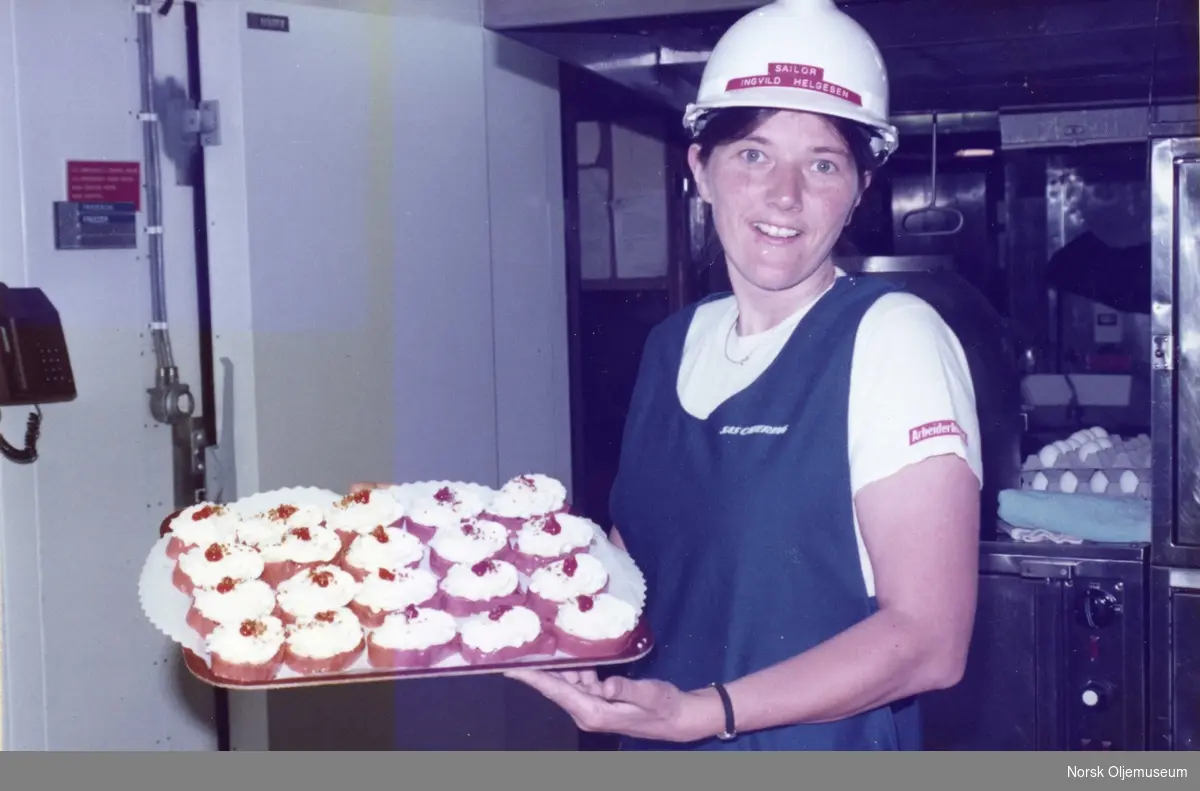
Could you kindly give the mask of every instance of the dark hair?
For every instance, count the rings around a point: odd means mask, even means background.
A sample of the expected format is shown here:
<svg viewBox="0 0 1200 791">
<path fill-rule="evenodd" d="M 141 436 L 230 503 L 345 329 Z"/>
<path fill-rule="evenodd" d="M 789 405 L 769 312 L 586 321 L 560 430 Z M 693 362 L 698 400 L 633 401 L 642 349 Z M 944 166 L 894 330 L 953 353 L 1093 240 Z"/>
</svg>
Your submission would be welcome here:
<svg viewBox="0 0 1200 791">
<path fill-rule="evenodd" d="M 700 161 L 706 164 L 714 149 L 719 146 L 737 141 L 749 135 L 770 118 L 781 111 L 773 108 L 745 107 L 717 108 L 707 116 L 704 124 L 693 140 L 700 148 L 699 153 Z M 824 116 L 833 125 L 848 147 L 861 180 L 878 167 L 871 148 L 872 130 L 863 124 L 834 116 Z"/>
</svg>

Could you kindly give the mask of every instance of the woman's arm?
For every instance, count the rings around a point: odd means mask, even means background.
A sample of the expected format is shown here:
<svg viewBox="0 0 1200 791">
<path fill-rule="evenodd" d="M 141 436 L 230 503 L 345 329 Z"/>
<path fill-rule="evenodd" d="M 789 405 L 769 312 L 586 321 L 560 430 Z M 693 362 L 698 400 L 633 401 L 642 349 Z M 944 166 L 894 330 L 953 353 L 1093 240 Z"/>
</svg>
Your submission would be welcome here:
<svg viewBox="0 0 1200 791">
<path fill-rule="evenodd" d="M 746 732 L 788 724 L 839 720 L 916 694 L 955 685 L 963 672 L 974 619 L 977 581 L 979 512 L 978 480 L 965 461 L 953 455 L 930 458 L 865 487 L 856 499 L 862 533 L 875 571 L 879 612 L 807 652 L 727 685 L 739 729 Z M 689 732 L 717 733 L 724 728 L 723 710 L 715 693 L 707 690 L 692 693 L 704 703 L 682 708 L 705 723 L 682 723 Z"/>
</svg>

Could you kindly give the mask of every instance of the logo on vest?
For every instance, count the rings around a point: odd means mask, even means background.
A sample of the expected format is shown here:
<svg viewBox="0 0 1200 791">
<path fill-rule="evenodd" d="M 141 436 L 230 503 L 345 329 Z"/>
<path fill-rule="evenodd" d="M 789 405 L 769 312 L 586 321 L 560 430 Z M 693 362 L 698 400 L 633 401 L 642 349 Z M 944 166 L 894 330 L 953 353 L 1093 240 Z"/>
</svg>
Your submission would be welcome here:
<svg viewBox="0 0 1200 791">
<path fill-rule="evenodd" d="M 777 426 L 765 425 L 741 426 L 727 426 L 721 428 L 719 434 L 722 435 L 745 436 L 754 435 L 781 435 L 786 433 L 789 427 L 786 425 Z"/>
<path fill-rule="evenodd" d="M 967 435 L 954 420 L 944 420 L 928 423 L 911 429 L 909 433 L 909 442 L 910 446 L 926 440 L 949 436 L 957 436 L 966 441 Z"/>
</svg>

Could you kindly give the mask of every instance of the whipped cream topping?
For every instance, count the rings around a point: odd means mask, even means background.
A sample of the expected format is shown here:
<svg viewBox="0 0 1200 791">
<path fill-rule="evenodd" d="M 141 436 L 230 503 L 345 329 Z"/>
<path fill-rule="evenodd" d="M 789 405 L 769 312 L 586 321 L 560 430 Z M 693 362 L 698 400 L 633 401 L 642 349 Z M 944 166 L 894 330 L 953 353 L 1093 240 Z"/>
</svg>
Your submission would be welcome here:
<svg viewBox="0 0 1200 791">
<path fill-rule="evenodd" d="M 595 522 L 572 514 L 558 514 L 549 516 L 534 518 L 525 523 L 517 533 L 517 548 L 522 554 L 546 558 L 557 557 L 572 551 L 585 548 L 590 545 L 595 536 Z"/>
<path fill-rule="evenodd" d="M 413 522 L 419 525 L 438 528 L 455 526 L 464 519 L 471 519 L 482 513 L 488 503 L 474 491 L 448 485 L 431 493 L 418 497 L 409 510 L 407 516 Z"/>
<path fill-rule="evenodd" d="M 424 547 L 416 537 L 399 528 L 378 527 L 371 533 L 360 535 L 354 539 L 346 555 L 346 563 L 357 569 L 371 570 L 382 567 L 387 568 L 403 567 L 420 561 L 424 556 Z"/>
<path fill-rule="evenodd" d="M 229 577 L 236 581 L 252 580 L 260 577 L 264 569 L 264 561 L 259 551 L 251 547 L 233 543 L 216 543 L 197 546 L 180 555 L 178 560 L 180 569 L 191 581 L 195 587 L 215 588 L 224 578 Z"/>
<path fill-rule="evenodd" d="M 430 542 L 430 547 L 442 558 L 451 563 L 473 563 L 494 556 L 508 545 L 508 531 L 504 526 L 498 523 L 482 520 L 455 524 L 439 528 Z"/>
<path fill-rule="evenodd" d="M 239 622 L 248 619 L 260 619 L 272 614 L 276 605 L 275 591 L 264 581 L 257 579 L 242 581 L 223 581 L 213 588 L 199 588 L 195 590 L 193 607 L 204 617 L 219 624 Z"/>
<path fill-rule="evenodd" d="M 559 510 L 565 505 L 566 490 L 562 483 L 551 477 L 539 474 L 529 474 L 513 478 L 504 485 L 488 507 L 488 512 L 498 517 L 511 518 L 526 518 L 549 514 Z"/>
<path fill-rule="evenodd" d="M 458 632 L 457 624 L 454 618 L 444 611 L 433 609 L 413 607 L 406 612 L 396 612 L 386 616 L 382 625 L 371 632 L 372 642 L 380 648 L 398 650 L 420 650 L 448 643 L 455 638 Z"/>
<path fill-rule="evenodd" d="M 283 624 L 278 618 L 271 616 L 261 618 L 223 624 L 216 627 L 206 640 L 206 645 L 210 653 L 218 655 L 226 662 L 247 665 L 262 665 L 275 657 L 284 643 L 286 636 Z"/>
<path fill-rule="evenodd" d="M 639 613 L 632 605 L 608 593 L 604 593 L 593 596 L 583 596 L 571 599 L 561 605 L 554 624 L 566 633 L 588 640 L 605 640 L 618 638 L 631 632 L 637 623 Z"/>
<path fill-rule="evenodd" d="M 311 527 L 322 526 L 326 518 L 325 510 L 313 504 L 282 503 L 264 512 L 260 517 L 288 528 Z"/>
<path fill-rule="evenodd" d="M 315 659 L 328 659 L 353 650 L 360 645 L 365 635 L 358 619 L 349 609 L 341 608 L 319 613 L 311 617 L 297 619 L 297 622 L 286 627 L 288 645 L 292 653 L 303 657 Z"/>
<path fill-rule="evenodd" d="M 474 564 L 457 564 L 450 567 L 441 582 L 441 587 L 444 592 L 454 597 L 474 601 L 483 601 L 512 594 L 518 590 L 519 582 L 519 575 L 515 566 L 507 562 L 498 560 L 489 560 Z"/>
<path fill-rule="evenodd" d="M 530 578 L 529 590 L 548 601 L 561 602 L 576 596 L 594 593 L 604 587 L 609 577 L 607 570 L 601 561 L 589 554 L 577 554 L 552 563 L 533 572 Z M 566 573 L 567 564 L 573 560 L 574 572 L 571 576 Z"/>
<path fill-rule="evenodd" d="M 383 612 L 402 610 L 409 605 L 425 603 L 438 592 L 439 580 L 434 574 L 423 569 L 404 568 L 393 566 L 376 569 L 366 577 L 354 598 L 355 602 L 372 610 Z"/>
<path fill-rule="evenodd" d="M 460 626 L 463 644 L 471 648 L 488 653 L 504 648 L 522 646 L 536 639 L 542 632 L 541 620 L 536 613 L 525 607 L 518 606 L 498 611 L 476 614 L 463 619 Z"/>
<path fill-rule="evenodd" d="M 302 528 L 289 528 L 277 543 L 264 545 L 260 548 L 264 559 L 267 563 L 291 562 L 304 564 L 313 563 L 326 563 L 334 559 L 342 547 L 341 541 L 336 532 L 328 528 L 316 527 L 304 527 Z"/>
<path fill-rule="evenodd" d="M 241 543 L 260 548 L 270 545 L 279 543 L 288 529 L 287 525 L 282 522 L 269 520 L 263 514 L 243 520 L 237 528 L 237 540 Z"/>
<path fill-rule="evenodd" d="M 404 508 L 387 490 L 365 490 L 344 497 L 327 511 L 327 527 L 346 532 L 368 533 L 378 526 L 390 526 L 404 516 Z"/>
<path fill-rule="evenodd" d="M 278 586 L 277 599 L 280 606 L 284 611 L 296 618 L 310 617 L 324 611 L 346 607 L 358 591 L 360 585 L 347 571 L 332 565 L 321 565 L 301 571 Z"/>
<path fill-rule="evenodd" d="M 185 509 L 170 522 L 168 526 L 174 536 L 187 546 L 206 545 L 216 542 L 221 543 L 234 543 L 237 539 L 237 532 L 240 520 L 238 516 L 226 507 L 218 504 L 205 502 L 191 506 Z"/>
</svg>

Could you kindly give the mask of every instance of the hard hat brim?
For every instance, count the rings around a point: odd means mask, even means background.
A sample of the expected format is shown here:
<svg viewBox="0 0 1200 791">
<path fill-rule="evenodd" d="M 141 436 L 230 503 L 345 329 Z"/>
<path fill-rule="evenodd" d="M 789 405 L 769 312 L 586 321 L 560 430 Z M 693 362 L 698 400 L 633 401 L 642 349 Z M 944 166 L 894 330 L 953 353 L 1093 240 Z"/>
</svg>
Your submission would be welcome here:
<svg viewBox="0 0 1200 791">
<path fill-rule="evenodd" d="M 703 126 L 703 117 L 713 110 L 736 107 L 758 108 L 797 111 L 837 117 L 860 123 L 870 128 L 876 136 L 871 144 L 880 165 L 898 148 L 898 131 L 888 121 L 858 105 L 837 97 L 813 91 L 804 91 L 801 97 L 799 89 L 775 87 L 757 87 L 724 94 L 709 101 L 693 103 L 688 106 L 683 119 L 684 125 L 694 137 Z"/>
</svg>

